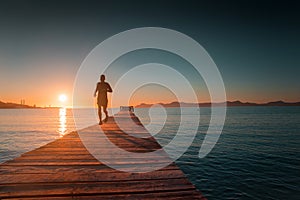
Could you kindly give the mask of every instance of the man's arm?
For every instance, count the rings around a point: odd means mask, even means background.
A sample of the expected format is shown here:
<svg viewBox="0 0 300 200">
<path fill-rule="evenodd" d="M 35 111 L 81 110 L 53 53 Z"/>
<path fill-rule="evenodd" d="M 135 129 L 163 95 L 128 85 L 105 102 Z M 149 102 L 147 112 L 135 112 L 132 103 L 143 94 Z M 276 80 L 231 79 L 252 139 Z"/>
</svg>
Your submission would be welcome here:
<svg viewBox="0 0 300 200">
<path fill-rule="evenodd" d="M 98 83 L 94 92 L 94 96 L 95 98 L 98 90 Z"/>
<path fill-rule="evenodd" d="M 110 93 L 112 92 L 112 88 L 111 88 L 110 84 L 106 84 L 108 85 L 107 92 L 111 92 Z"/>
</svg>

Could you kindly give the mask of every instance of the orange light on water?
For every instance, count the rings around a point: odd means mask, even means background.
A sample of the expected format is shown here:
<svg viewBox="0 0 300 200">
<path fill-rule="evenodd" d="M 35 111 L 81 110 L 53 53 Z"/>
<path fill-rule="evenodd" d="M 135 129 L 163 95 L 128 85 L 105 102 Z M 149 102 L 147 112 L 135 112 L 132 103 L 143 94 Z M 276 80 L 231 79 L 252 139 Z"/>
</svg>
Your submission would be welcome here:
<svg viewBox="0 0 300 200">
<path fill-rule="evenodd" d="M 60 122 L 58 130 L 59 134 L 60 137 L 64 136 L 67 130 L 66 119 L 66 108 L 60 108 L 59 111 L 59 122 Z"/>
</svg>

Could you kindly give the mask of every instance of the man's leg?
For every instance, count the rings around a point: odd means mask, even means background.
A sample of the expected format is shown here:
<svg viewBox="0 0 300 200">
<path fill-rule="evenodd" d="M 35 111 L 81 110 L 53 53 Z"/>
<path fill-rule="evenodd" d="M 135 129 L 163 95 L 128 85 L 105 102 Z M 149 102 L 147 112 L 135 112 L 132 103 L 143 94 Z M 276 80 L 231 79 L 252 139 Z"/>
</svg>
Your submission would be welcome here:
<svg viewBox="0 0 300 200">
<path fill-rule="evenodd" d="M 98 109 L 99 123 L 100 126 L 102 123 L 102 116 L 101 107 L 99 104 Z"/>
<path fill-rule="evenodd" d="M 108 118 L 108 115 L 107 106 L 103 106 L 104 114 L 105 112 L 106 118 L 102 121 L 107 122 Z"/>
</svg>

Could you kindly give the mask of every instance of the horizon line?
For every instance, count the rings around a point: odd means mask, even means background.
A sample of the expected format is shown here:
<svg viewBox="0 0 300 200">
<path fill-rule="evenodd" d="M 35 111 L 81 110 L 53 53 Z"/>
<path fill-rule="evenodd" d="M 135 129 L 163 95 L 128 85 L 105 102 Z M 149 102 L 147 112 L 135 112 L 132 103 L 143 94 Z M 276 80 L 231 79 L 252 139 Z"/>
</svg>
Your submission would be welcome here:
<svg viewBox="0 0 300 200">
<path fill-rule="evenodd" d="M 261 105 L 273 103 L 278 103 L 295 104 L 300 103 L 300 99 L 299 101 L 290 102 L 281 100 L 262 102 L 262 103 L 257 102 L 243 101 L 245 102 L 238 100 L 228 100 L 224 102 L 187 102 L 181 101 L 183 102 L 174 101 L 166 103 L 159 102 L 147 103 L 141 103 L 133 105 L 120 105 L 117 107 L 107 107 L 110 108 L 117 108 L 121 106 L 132 106 L 136 107 L 144 105 L 157 105 L 155 104 L 165 105 L 178 103 L 179 104 L 216 104 L 233 103 L 250 104 L 254 104 Z M 16 106 L 22 106 L 25 108 L 46 108 L 44 109 L 50 108 L 54 109 L 55 108 L 96 108 L 96 106 L 90 107 L 92 106 L 74 106 L 70 105 L 60 106 L 33 106 L 22 104 L 10 102 L 4 102 L 0 100 L 0 103 L 1 103 L 4 104 L 12 104 Z M 0 109 L 1 107 L 1 105 L 2 104 L 0 104 Z M 6 108 L 4 107 L 2 107 L 2 108 Z"/>
</svg>

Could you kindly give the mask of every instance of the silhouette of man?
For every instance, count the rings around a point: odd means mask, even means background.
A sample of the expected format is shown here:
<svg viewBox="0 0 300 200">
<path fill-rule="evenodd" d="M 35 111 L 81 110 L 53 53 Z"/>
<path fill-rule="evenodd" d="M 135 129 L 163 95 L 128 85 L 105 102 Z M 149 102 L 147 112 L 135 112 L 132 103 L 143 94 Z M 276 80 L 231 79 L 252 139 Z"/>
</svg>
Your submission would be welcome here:
<svg viewBox="0 0 300 200">
<path fill-rule="evenodd" d="M 101 75 L 100 78 L 100 82 L 98 82 L 94 93 L 94 97 L 96 97 L 97 92 L 98 93 L 97 100 L 98 107 L 99 125 L 103 124 L 102 123 L 102 116 L 101 107 L 103 107 L 103 110 L 106 116 L 106 117 L 103 121 L 103 122 L 107 122 L 108 118 L 107 106 L 108 102 L 107 96 L 107 92 L 112 92 L 112 89 L 109 83 L 105 82 L 105 75 Z"/>
</svg>

